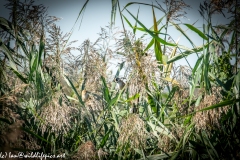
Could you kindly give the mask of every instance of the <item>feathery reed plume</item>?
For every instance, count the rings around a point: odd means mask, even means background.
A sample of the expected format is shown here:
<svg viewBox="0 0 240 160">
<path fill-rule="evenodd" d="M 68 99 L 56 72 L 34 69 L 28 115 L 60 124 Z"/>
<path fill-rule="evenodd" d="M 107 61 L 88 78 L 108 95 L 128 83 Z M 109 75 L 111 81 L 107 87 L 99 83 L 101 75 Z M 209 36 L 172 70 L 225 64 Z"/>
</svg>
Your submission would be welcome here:
<svg viewBox="0 0 240 160">
<path fill-rule="evenodd" d="M 143 148 L 146 144 L 146 140 L 148 136 L 148 132 L 146 131 L 144 121 L 140 118 L 138 114 L 131 114 L 130 116 L 125 119 L 122 120 L 122 123 L 120 127 L 119 133 L 118 144 L 124 148 L 125 145 L 129 144 L 131 149 L 136 148 Z"/>
<path fill-rule="evenodd" d="M 211 130 L 213 129 L 220 128 L 221 123 L 220 120 L 223 114 L 227 114 L 225 113 L 229 110 L 229 106 L 223 106 L 225 107 L 220 107 L 213 109 L 205 111 L 198 112 L 194 115 L 193 120 L 195 123 L 195 127 L 197 131 L 204 130 L 208 131 L 210 133 Z M 201 102 L 197 107 L 196 110 L 200 110 L 215 104 L 218 104 L 222 99 L 223 98 L 221 94 L 221 88 L 217 87 L 213 87 L 212 90 L 212 94 L 210 95 L 205 95 Z"/>
<path fill-rule="evenodd" d="M 39 115 L 35 117 L 36 122 L 40 122 L 42 133 L 47 132 L 48 128 L 49 129 L 57 134 L 63 133 L 67 133 L 68 131 L 71 127 L 71 114 L 73 110 L 73 108 L 66 103 L 68 103 L 66 99 L 63 94 L 64 93 L 58 92 L 57 92 L 52 98 L 50 102 L 47 103 L 38 111 Z M 62 102 L 60 102 L 61 100 L 59 99 L 62 99 Z"/>
<path fill-rule="evenodd" d="M 76 157 L 78 160 L 78 158 L 82 160 L 91 160 L 96 159 L 96 150 L 95 145 L 90 141 L 88 141 L 80 145 L 78 151 L 74 157 Z"/>
</svg>

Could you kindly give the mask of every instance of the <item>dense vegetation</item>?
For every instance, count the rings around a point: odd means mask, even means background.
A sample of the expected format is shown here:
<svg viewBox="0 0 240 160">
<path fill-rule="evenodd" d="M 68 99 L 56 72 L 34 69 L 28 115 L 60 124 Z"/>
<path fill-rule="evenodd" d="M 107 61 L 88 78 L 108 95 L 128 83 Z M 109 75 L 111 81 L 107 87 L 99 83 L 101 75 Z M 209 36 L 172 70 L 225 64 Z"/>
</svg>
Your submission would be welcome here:
<svg viewBox="0 0 240 160">
<path fill-rule="evenodd" d="M 10 10 L 10 20 L 0 17 L 0 114 L 0 151 L 16 153 L 22 150 L 24 153 L 37 152 L 56 154 L 65 154 L 68 159 L 189 159 L 240 159 L 240 118 L 239 98 L 240 74 L 239 69 L 240 55 L 239 51 L 240 5 L 238 1 L 224 0 L 213 0 L 204 2 L 199 6 L 199 11 L 204 21 L 203 28 L 198 30 L 193 24 L 181 23 L 180 17 L 185 16 L 184 9 L 190 6 L 179 0 L 173 0 L 157 1 L 157 5 L 136 2 L 127 4 L 121 9 L 118 0 L 112 0 L 112 23 L 114 23 L 116 13 L 120 13 L 123 31 L 115 30 L 113 25 L 102 29 L 96 42 L 85 41 L 78 47 L 72 47 L 73 42 L 68 41 L 72 32 L 64 34 L 56 23 L 57 17 L 47 15 L 46 8 L 42 5 L 34 5 L 34 0 L 27 0 L 23 2 L 18 0 L 8 0 L 5 7 Z M 147 5 L 152 12 L 153 26 L 148 28 L 127 8 L 132 5 Z M 180 45 L 168 33 L 169 27 L 173 27 L 192 44 L 191 48 Z M 175 66 L 175 62 L 184 58 L 189 65 L 186 57 L 194 53 L 197 58 L 196 66 Z M 229 14 L 229 24 L 212 25 L 212 19 L 216 13 L 224 15 Z M 116 84 L 113 79 L 120 76 L 120 71 L 124 74 L 125 87 L 121 90 L 116 90 Z M 186 28 L 201 38 L 203 42 L 201 46 L 195 46 L 195 42 L 186 32 Z M 119 60 L 117 73 L 110 73 L 107 67 L 111 66 L 112 60 Z M 89 99 L 82 97 L 82 90 L 88 91 Z M 145 45 L 145 36 L 151 36 L 151 41 Z M 144 33 L 141 38 L 136 38 L 136 31 Z M 87 6 L 87 0 L 79 13 L 79 17 Z M 126 31 L 123 24 L 131 26 L 132 31 Z M 155 10 L 160 10 L 163 15 L 155 15 Z M 129 21 L 128 17 L 134 18 L 134 22 Z M 123 15 L 122 9 L 129 15 Z M 114 41 L 114 46 L 110 45 L 110 41 Z"/>
</svg>

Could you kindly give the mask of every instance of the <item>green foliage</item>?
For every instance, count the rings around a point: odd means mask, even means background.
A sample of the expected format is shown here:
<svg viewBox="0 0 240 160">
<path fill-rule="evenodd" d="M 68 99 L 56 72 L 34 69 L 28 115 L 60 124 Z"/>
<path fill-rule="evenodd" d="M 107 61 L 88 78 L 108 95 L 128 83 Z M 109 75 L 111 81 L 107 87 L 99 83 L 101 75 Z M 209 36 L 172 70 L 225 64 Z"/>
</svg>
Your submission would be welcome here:
<svg viewBox="0 0 240 160">
<path fill-rule="evenodd" d="M 106 70 L 108 63 L 108 54 L 103 45 L 104 53 L 100 52 L 102 48 L 98 50 L 89 41 L 85 41 L 83 56 L 79 72 L 71 72 L 77 68 L 63 66 L 63 56 L 72 48 L 66 48 L 71 34 L 53 39 L 60 42 L 63 38 L 63 43 L 53 46 L 47 41 L 45 33 L 54 34 L 54 31 L 46 29 L 47 22 L 42 14 L 38 36 L 31 28 L 27 28 L 16 23 L 18 19 L 13 19 L 13 23 L 0 16 L 0 28 L 9 39 L 8 44 L 3 37 L 0 41 L 0 52 L 4 58 L 0 60 L 1 68 L 0 77 L 6 84 L 1 84 L 1 95 L 0 99 L 1 109 L 0 123 L 7 127 L 0 132 L 2 138 L 0 148 L 4 148 L 3 144 L 8 144 L 3 140 L 8 139 L 11 148 L 17 148 L 8 136 L 6 130 L 14 127 L 22 131 L 25 137 L 33 142 L 35 146 L 29 149 L 26 145 L 19 146 L 23 150 L 39 151 L 57 154 L 66 153 L 67 158 L 96 159 L 228 159 L 230 154 L 231 159 L 239 158 L 240 147 L 239 142 L 240 129 L 239 120 L 239 95 L 240 73 L 237 65 L 239 58 L 238 47 L 238 29 L 233 27 L 238 23 L 233 19 L 230 24 L 215 26 L 211 23 L 213 4 L 205 2 L 199 9 L 204 19 L 203 32 L 192 24 L 174 22 L 177 13 L 178 1 L 172 1 L 177 6 L 165 4 L 166 10 L 163 6 L 136 2 L 131 2 L 125 5 L 124 9 L 129 16 L 134 19 L 134 24 L 120 11 L 119 0 L 112 0 L 112 8 L 111 21 L 114 22 L 118 6 L 120 15 L 132 29 L 134 39 L 124 31 L 123 43 L 118 45 L 128 52 L 120 54 L 127 60 L 120 63 L 119 68 L 115 74 L 108 76 Z M 153 25 L 149 29 L 141 22 L 138 11 L 135 17 L 127 8 L 134 4 L 150 6 L 152 11 Z M 174 68 L 174 63 L 184 57 L 187 63 L 186 56 L 196 54 L 198 58 L 194 68 L 189 67 L 190 75 L 185 86 L 181 70 Z M 171 36 L 168 32 L 168 27 L 173 27 L 189 41 L 193 48 L 180 45 L 172 39 L 170 43 Z M 125 66 L 130 73 L 125 74 L 127 78 L 124 89 L 116 91 L 114 82 L 108 77 L 119 77 Z M 183 28 L 186 27 L 204 41 L 200 47 L 196 47 L 194 41 Z M 136 31 L 143 32 L 151 37 L 147 45 L 143 46 L 142 39 L 135 39 Z M 84 4 L 73 27 L 72 32 L 80 16 L 86 8 L 89 1 L 87 0 Z M 154 70 L 151 63 L 153 58 L 148 59 L 148 54 L 152 54 L 158 70 Z M 155 10 L 159 10 L 164 14 L 159 20 Z M 88 98 L 83 98 L 83 89 L 88 91 Z M 230 62 L 231 57 L 235 57 L 236 65 Z M 165 54 L 168 48 L 172 50 L 170 55 Z M 52 25 L 56 32 L 60 31 L 56 26 Z M 15 44 L 16 49 L 10 46 L 10 42 Z M 6 113 L 11 113 L 12 117 L 6 117 Z M 33 42 L 33 36 L 37 36 L 37 40 Z M 237 4 L 234 9 L 239 9 Z M 180 72 L 180 78 L 176 72 Z M 16 98 L 16 102 L 12 99 Z"/>
</svg>

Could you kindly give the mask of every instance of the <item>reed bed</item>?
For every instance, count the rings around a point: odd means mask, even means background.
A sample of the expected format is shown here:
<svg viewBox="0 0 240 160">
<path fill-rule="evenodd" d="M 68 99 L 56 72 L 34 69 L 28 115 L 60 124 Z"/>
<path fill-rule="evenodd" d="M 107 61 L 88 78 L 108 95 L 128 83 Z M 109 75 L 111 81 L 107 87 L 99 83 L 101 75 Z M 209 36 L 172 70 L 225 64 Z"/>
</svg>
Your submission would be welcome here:
<svg viewBox="0 0 240 160">
<path fill-rule="evenodd" d="M 102 29 L 97 40 L 93 42 L 86 40 L 77 47 L 72 47 L 78 41 L 68 41 L 72 33 L 63 33 L 56 23 L 60 19 L 54 16 L 47 15 L 47 9 L 42 5 L 34 5 L 34 0 L 18 1 L 7 0 L 5 6 L 10 12 L 10 20 L 0 17 L 0 80 L 0 152 L 24 153 L 37 152 L 42 152 L 54 154 L 63 154 L 69 159 L 230 159 L 240 159 L 239 96 L 240 75 L 239 68 L 239 13 L 240 5 L 238 1 L 213 0 L 204 2 L 198 7 L 203 20 L 204 29 L 198 29 L 194 25 L 181 22 L 181 17 L 187 17 L 186 8 L 191 7 L 181 0 L 167 0 L 153 4 L 134 2 L 126 4 L 124 8 L 120 8 L 119 0 L 112 1 L 112 21 L 110 25 Z M 147 5 L 152 12 L 153 24 L 151 28 L 147 28 L 138 17 L 128 10 L 130 5 Z M 191 48 L 181 45 L 181 41 L 174 41 L 168 29 L 173 26 L 192 46 Z M 229 24 L 213 25 L 212 20 L 215 14 L 223 14 L 227 12 L 231 15 Z M 186 29 L 199 36 L 203 42 L 202 46 L 196 47 Z M 116 13 L 120 13 L 123 29 L 116 29 L 113 25 Z M 194 53 L 198 57 L 195 66 L 190 66 L 186 57 Z M 125 83 L 124 89 L 117 89 L 114 79 L 120 77 Z M 175 62 L 185 58 L 187 65 L 176 66 Z M 86 1 L 79 15 L 86 9 L 88 1 Z M 110 70 L 111 66 L 117 67 L 115 74 Z M 124 25 L 128 25 L 133 29 L 127 32 Z M 137 38 L 136 32 L 144 33 L 141 38 Z M 145 35 L 150 36 L 150 41 L 146 42 Z M 156 10 L 161 11 L 161 15 L 156 14 Z M 134 21 L 129 21 L 130 16 Z"/>
</svg>

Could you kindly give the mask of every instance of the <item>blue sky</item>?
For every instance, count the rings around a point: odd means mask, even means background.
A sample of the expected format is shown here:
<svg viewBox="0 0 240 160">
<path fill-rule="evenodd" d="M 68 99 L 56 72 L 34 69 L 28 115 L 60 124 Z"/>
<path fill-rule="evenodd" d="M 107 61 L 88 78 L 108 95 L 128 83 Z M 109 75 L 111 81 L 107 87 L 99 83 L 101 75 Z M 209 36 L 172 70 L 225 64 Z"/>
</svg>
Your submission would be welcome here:
<svg viewBox="0 0 240 160">
<path fill-rule="evenodd" d="M 70 40 L 78 40 L 77 45 L 80 45 L 84 40 L 88 39 L 93 43 L 98 37 L 98 33 L 100 33 L 102 27 L 109 25 L 111 18 L 111 0 L 90 0 L 88 4 L 84 13 L 80 30 L 79 27 L 79 23 L 78 23 L 72 36 Z M 60 26 L 63 32 L 69 32 L 73 26 L 74 22 L 75 22 L 80 10 L 85 2 L 85 0 L 36 0 L 36 4 L 42 4 L 48 8 L 48 15 L 54 16 L 62 18 L 57 24 Z M 199 6 L 201 1 L 186 0 L 185 2 L 192 7 L 186 10 L 187 13 L 186 19 L 182 19 L 182 22 L 192 24 L 196 22 L 195 26 L 202 30 L 202 25 L 203 21 L 199 13 Z M 127 9 L 135 16 L 140 6 L 139 19 L 148 29 L 153 25 L 152 12 L 151 7 L 142 5 L 132 5 Z M 169 29 L 169 33 L 175 41 L 181 36 L 180 42 L 179 43 L 190 48 L 191 46 L 188 41 L 178 32 L 173 27 Z M 186 31 L 197 47 L 202 44 L 202 40 L 195 34 L 190 31 Z M 0 16 L 8 17 L 6 10 L 3 5 L 7 2 L 2 0 L 0 3 Z M 220 24 L 227 20 L 220 15 L 216 15 L 216 17 L 213 23 Z M 122 28 L 121 20 L 118 12 L 117 14 L 115 26 Z M 189 61 L 192 67 L 196 61 L 196 57 L 193 55 L 188 57 Z M 132 2 L 132 0 L 120 0 L 121 10 L 127 3 Z M 164 14 L 158 10 L 155 10 L 155 12 L 157 19 L 161 18 Z M 137 0 L 137 2 L 158 4 L 155 1 L 141 0 Z M 129 15 L 125 10 L 123 13 L 129 19 L 132 24 L 136 23 Z M 186 64 L 185 60 L 181 60 L 176 63 L 182 65 Z M 125 26 L 127 30 L 132 30 L 126 22 L 125 21 Z M 140 37 L 143 33 L 138 31 L 136 36 Z M 159 3 L 162 4 L 162 0 L 158 0 Z"/>
</svg>

